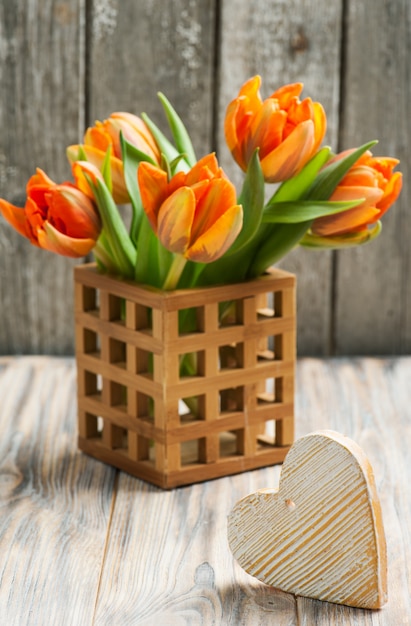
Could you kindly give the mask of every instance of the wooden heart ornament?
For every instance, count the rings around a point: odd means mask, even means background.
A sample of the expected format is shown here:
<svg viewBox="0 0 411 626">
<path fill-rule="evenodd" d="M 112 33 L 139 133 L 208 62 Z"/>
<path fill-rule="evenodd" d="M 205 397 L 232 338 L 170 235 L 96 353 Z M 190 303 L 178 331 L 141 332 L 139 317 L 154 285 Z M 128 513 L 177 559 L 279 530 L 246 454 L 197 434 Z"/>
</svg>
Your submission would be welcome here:
<svg viewBox="0 0 411 626">
<path fill-rule="evenodd" d="M 235 506 L 228 518 L 228 541 L 234 556 L 245 571 L 267 584 L 289 593 L 346 605 L 365 608 L 380 608 L 387 600 L 387 569 L 386 546 L 381 511 L 372 469 L 368 460 L 358 445 L 346 437 L 333 431 L 319 431 L 298 439 L 291 448 L 283 464 L 278 490 L 264 489 L 244 497 Z"/>
</svg>

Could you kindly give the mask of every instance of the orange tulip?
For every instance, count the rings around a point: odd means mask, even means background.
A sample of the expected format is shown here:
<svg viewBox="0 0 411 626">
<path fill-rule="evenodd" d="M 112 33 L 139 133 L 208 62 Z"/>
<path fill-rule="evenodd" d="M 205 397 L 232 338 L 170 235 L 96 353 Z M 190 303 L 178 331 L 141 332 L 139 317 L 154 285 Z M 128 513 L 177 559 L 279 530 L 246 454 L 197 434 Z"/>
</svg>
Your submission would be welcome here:
<svg viewBox="0 0 411 626">
<path fill-rule="evenodd" d="M 150 131 L 144 122 L 139 117 L 125 112 L 111 113 L 109 118 L 101 122 L 97 121 L 94 127 L 88 128 L 84 136 L 84 144 L 70 146 L 66 151 L 71 164 L 78 160 L 80 146 L 84 152 L 88 160 L 101 170 L 107 150 L 111 147 L 112 151 L 110 161 L 114 200 L 120 204 L 129 202 L 130 198 L 124 181 L 122 157 L 120 139 L 120 131 L 129 143 L 158 163 L 160 162 L 160 153 L 156 143 Z"/>
<path fill-rule="evenodd" d="M 263 102 L 258 91 L 262 80 L 258 75 L 247 81 L 241 88 L 238 96 L 228 106 L 225 119 L 225 135 L 227 144 L 238 165 L 245 171 L 254 152 L 258 147 L 261 166 L 266 182 L 273 183 L 287 180 L 299 172 L 319 148 L 326 131 L 326 117 L 322 105 L 307 98 L 300 102 L 299 96 L 303 88 L 302 82 L 286 85 L 276 91 Z"/>
<path fill-rule="evenodd" d="M 101 229 L 100 218 L 93 204 L 85 194 L 70 183 L 55 184 L 41 169 L 37 169 L 37 173 L 31 177 L 27 184 L 27 200 L 24 208 L 17 207 L 4 200 L 0 199 L 0 210 L 4 218 L 22 235 L 28 238 L 32 244 L 64 256 L 75 257 L 81 257 L 87 255 L 95 245 Z"/>
<path fill-rule="evenodd" d="M 144 161 L 139 165 L 138 176 L 143 206 L 152 227 L 164 247 L 173 252 L 183 255 L 186 259 L 203 263 L 209 263 L 222 256 L 235 240 L 242 227 L 242 207 L 236 204 L 236 194 L 234 186 L 225 176 L 213 153 L 198 161 L 188 173 L 180 172 L 168 181 L 166 172 Z"/>
<path fill-rule="evenodd" d="M 331 201 L 349 201 L 364 198 L 363 202 L 352 209 L 336 214 L 319 218 L 315 220 L 312 226 L 312 232 L 317 235 L 324 236 L 332 236 L 352 232 L 358 232 L 366 229 L 370 225 L 378 221 L 382 216 L 397 199 L 402 187 L 402 173 L 392 171 L 399 162 L 397 159 L 385 157 L 373 157 L 371 152 L 367 151 L 350 169 L 341 181 L 330 198 Z M 349 150 L 337 155 L 329 164 L 353 151 Z"/>
</svg>

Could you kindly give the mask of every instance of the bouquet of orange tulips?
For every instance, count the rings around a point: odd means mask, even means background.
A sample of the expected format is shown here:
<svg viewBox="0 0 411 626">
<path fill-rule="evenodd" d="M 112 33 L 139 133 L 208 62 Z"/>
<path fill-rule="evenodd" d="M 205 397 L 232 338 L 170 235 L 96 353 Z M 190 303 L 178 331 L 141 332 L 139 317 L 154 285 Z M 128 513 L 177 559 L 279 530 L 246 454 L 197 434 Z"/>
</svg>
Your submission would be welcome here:
<svg viewBox="0 0 411 626">
<path fill-rule="evenodd" d="M 336 248 L 362 244 L 374 238 L 381 230 L 380 218 L 397 199 L 402 185 L 402 173 L 394 172 L 398 159 L 373 156 L 370 150 L 376 141 L 336 155 L 329 148 L 321 146 L 326 130 L 326 118 L 322 105 L 307 98 L 299 100 L 303 85 L 299 83 L 283 86 L 263 101 L 260 95 L 260 76 L 255 76 L 242 86 L 238 95 L 228 106 L 225 119 L 226 144 L 245 175 L 239 195 L 212 153 L 197 160 L 190 138 L 179 116 L 165 96 L 159 94 L 173 138 L 171 143 L 146 114 L 138 117 L 129 113 L 115 113 L 86 131 L 83 144 L 69 147 L 67 151 L 75 182 L 54 183 L 40 168 L 28 181 L 26 204 L 22 209 L 0 199 L 0 210 L 4 218 L 33 244 L 50 251 L 72 257 L 81 257 L 93 252 L 100 269 L 142 283 L 165 289 L 241 281 L 260 275 L 297 245 L 319 248 Z M 130 203 L 132 210 L 131 226 L 127 228 L 117 207 Z M 274 184 L 271 195 L 266 202 L 266 184 Z"/>
</svg>

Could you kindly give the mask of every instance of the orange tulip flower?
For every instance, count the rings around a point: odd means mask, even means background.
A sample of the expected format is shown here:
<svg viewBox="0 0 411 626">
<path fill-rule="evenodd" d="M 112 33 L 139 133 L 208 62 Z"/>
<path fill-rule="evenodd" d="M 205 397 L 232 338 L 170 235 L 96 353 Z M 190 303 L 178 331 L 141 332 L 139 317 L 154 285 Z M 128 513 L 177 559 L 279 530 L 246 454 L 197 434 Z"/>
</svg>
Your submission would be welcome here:
<svg viewBox="0 0 411 626">
<path fill-rule="evenodd" d="M 312 227 L 312 232 L 317 235 L 324 236 L 332 236 L 352 232 L 357 232 L 365 229 L 379 220 L 382 216 L 397 199 L 402 187 L 402 173 L 392 171 L 399 163 L 397 159 L 385 157 L 374 157 L 368 150 L 350 169 L 341 181 L 330 198 L 331 201 L 347 201 L 365 198 L 361 204 L 344 212 L 319 218 L 314 221 Z M 330 163 L 348 154 L 351 150 L 337 155 Z"/>
<path fill-rule="evenodd" d="M 228 106 L 225 119 L 225 135 L 227 144 L 236 162 L 245 171 L 254 152 L 258 147 L 261 166 L 266 182 L 272 183 L 284 181 L 297 174 L 317 151 L 323 139 L 326 129 L 326 117 L 322 105 L 307 98 L 300 102 L 299 96 L 303 88 L 302 82 L 286 85 L 276 91 L 266 100 L 262 102 L 259 92 L 262 77 L 256 76 L 247 81 L 241 88 L 238 96 Z"/>
<path fill-rule="evenodd" d="M 84 193 L 70 183 L 55 184 L 41 169 L 37 169 L 37 173 L 30 178 L 27 184 L 27 200 L 24 208 L 17 207 L 4 200 L 0 199 L 0 211 L 5 219 L 22 235 L 29 239 L 32 244 L 64 256 L 73 257 L 81 257 L 87 255 L 95 245 L 101 229 L 100 217 L 94 205 Z"/>
<path fill-rule="evenodd" d="M 101 122 L 97 121 L 93 127 L 88 128 L 84 136 L 84 143 L 81 147 L 89 161 L 99 169 L 101 169 L 107 150 L 112 149 L 110 161 L 113 186 L 113 197 L 116 202 L 121 204 L 131 201 L 124 181 L 122 157 L 120 139 L 120 131 L 129 143 L 158 163 L 160 162 L 160 153 L 156 143 L 150 131 L 144 122 L 139 117 L 125 112 L 111 113 L 109 118 Z M 78 160 L 80 145 L 72 145 L 66 151 L 71 164 Z"/>
<path fill-rule="evenodd" d="M 225 176 L 213 153 L 199 160 L 188 173 L 180 172 L 168 181 L 166 172 L 144 161 L 139 165 L 138 176 L 143 206 L 152 227 L 164 247 L 173 252 L 183 255 L 186 259 L 203 263 L 209 263 L 222 256 L 235 240 L 242 227 L 242 207 L 236 204 L 236 194 L 234 186 Z"/>
</svg>

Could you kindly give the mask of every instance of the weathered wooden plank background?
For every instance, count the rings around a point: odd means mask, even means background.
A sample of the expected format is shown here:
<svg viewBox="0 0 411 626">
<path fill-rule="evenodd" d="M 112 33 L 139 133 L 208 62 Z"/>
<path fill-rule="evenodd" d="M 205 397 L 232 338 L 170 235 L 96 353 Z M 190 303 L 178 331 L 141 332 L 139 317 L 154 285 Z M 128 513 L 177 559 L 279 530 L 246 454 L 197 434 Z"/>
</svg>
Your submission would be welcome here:
<svg viewBox="0 0 411 626">
<path fill-rule="evenodd" d="M 327 143 L 340 150 L 379 137 L 378 153 L 399 156 L 406 183 L 399 203 L 384 219 L 384 236 L 366 247 L 337 253 L 296 250 L 282 264 L 298 275 L 299 354 L 403 354 L 411 351 L 411 275 L 409 190 L 407 152 L 411 120 L 408 111 L 411 87 L 408 61 L 411 48 L 411 3 L 407 0 L 334 0 L 175 0 L 171 3 L 158 0 L 1 0 L 0 13 L 0 196 L 16 203 L 23 203 L 25 182 L 38 165 L 59 181 L 70 176 L 64 155 L 66 145 L 79 141 L 86 126 L 116 110 L 147 111 L 158 123 L 164 123 L 155 94 L 164 90 L 186 121 L 199 155 L 215 147 L 226 170 L 234 176 L 236 171 L 224 145 L 222 131 L 223 111 L 244 80 L 256 73 L 262 74 L 264 97 L 280 84 L 301 79 L 305 84 L 305 93 L 324 104 L 328 118 Z M 0 222 L 0 354 L 41 353 L 64 355 L 73 352 L 72 289 L 72 262 L 35 249 Z"/>
</svg>

